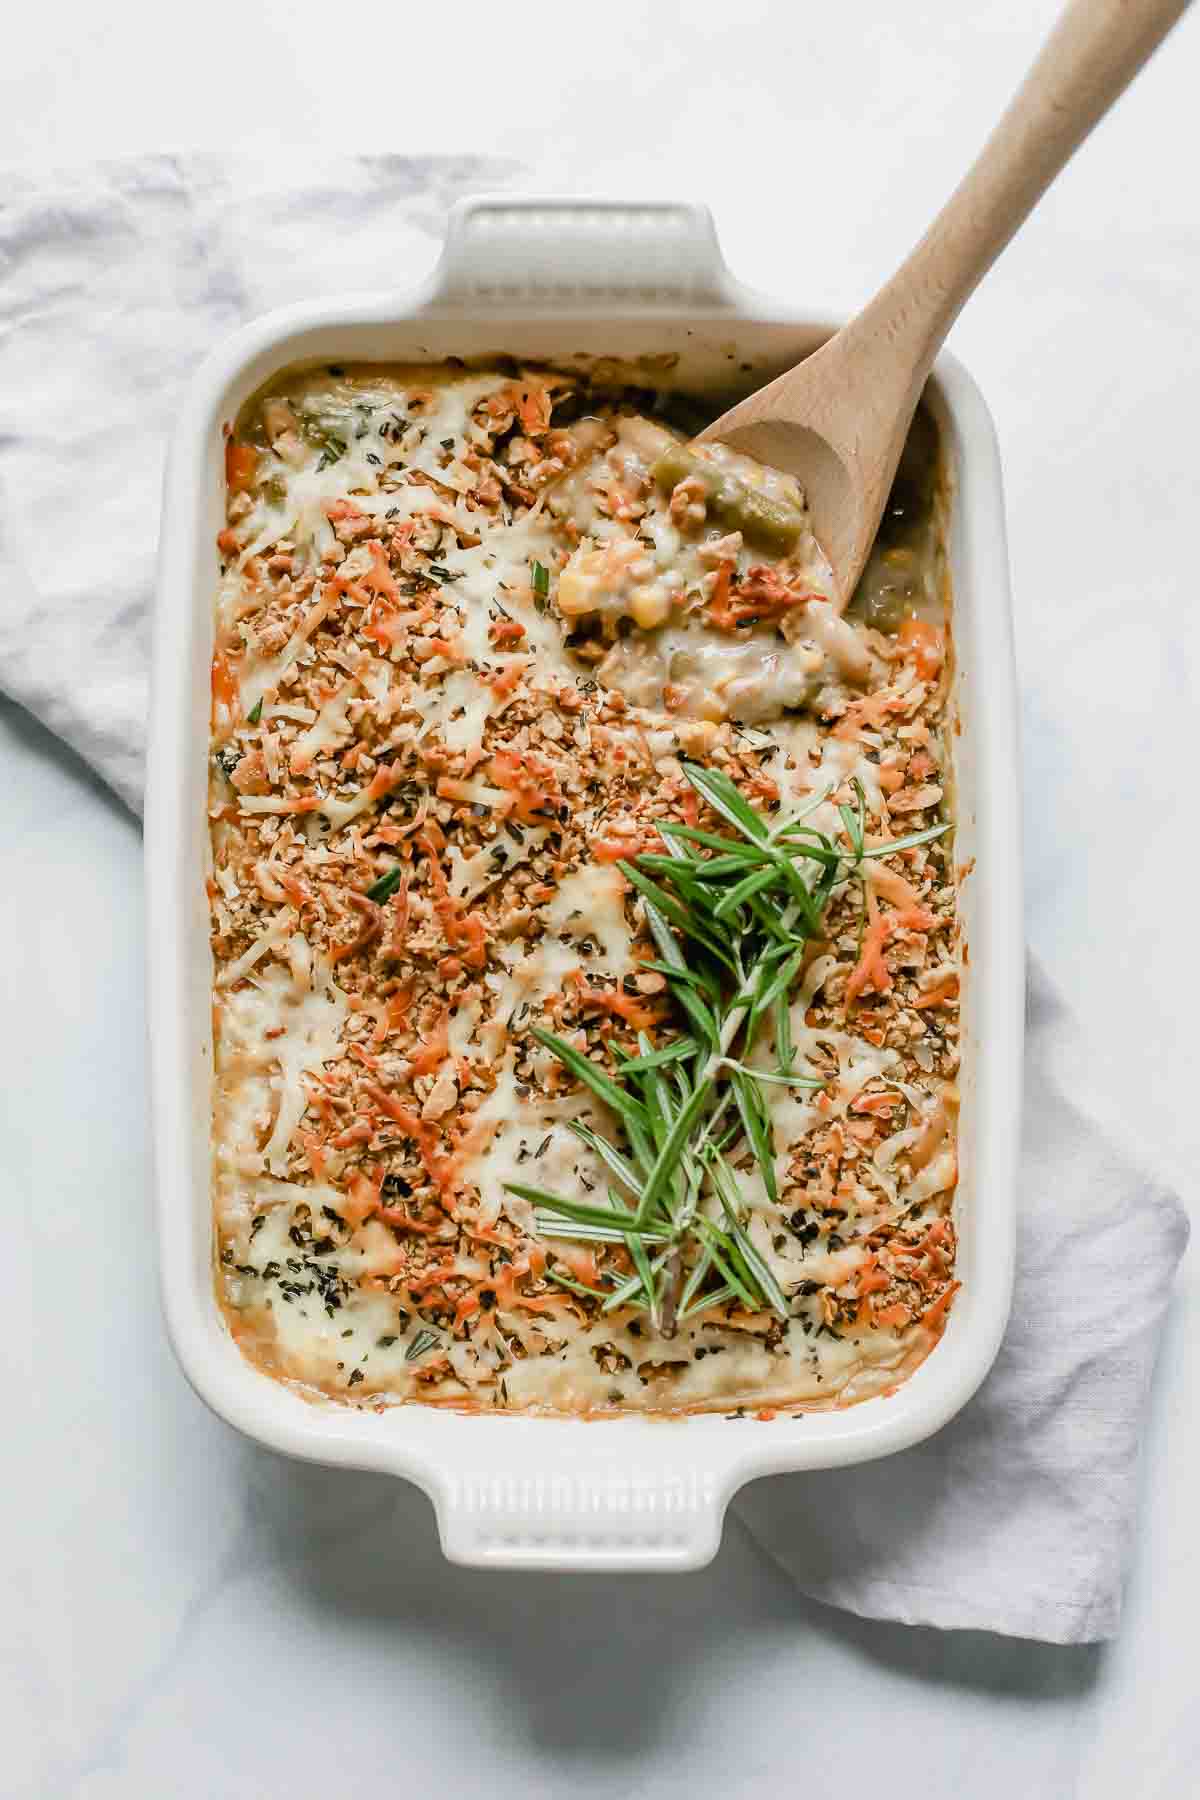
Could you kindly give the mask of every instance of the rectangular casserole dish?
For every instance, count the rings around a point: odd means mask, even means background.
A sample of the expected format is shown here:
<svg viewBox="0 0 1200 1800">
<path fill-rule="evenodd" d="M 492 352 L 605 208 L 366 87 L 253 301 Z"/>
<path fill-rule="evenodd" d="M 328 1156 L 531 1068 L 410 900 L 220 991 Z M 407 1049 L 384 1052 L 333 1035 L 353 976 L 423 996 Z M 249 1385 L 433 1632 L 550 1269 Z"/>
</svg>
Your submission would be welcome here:
<svg viewBox="0 0 1200 1800">
<path fill-rule="evenodd" d="M 479 198 L 456 207 L 438 268 L 418 291 L 331 300 L 276 312 L 237 333 L 204 362 L 184 396 L 167 466 L 160 558 L 148 765 L 146 837 L 152 1097 L 163 1294 L 169 1333 L 188 1380 L 216 1413 L 271 1448 L 318 1462 L 392 1471 L 419 1483 L 434 1501 L 445 1555 L 462 1563 L 561 1568 L 693 1568 L 714 1555 L 728 1498 L 757 1475 L 843 1465 L 896 1452 L 931 1434 L 964 1405 L 989 1369 L 1008 1318 L 1013 1257 L 1023 1009 L 1023 962 L 1013 658 L 1000 474 L 990 417 L 973 381 L 951 356 L 938 359 L 930 396 L 942 433 L 953 488 L 949 552 L 954 594 L 959 864 L 967 869 L 959 899 L 970 964 L 964 992 L 960 1178 L 956 1202 L 961 1290 L 941 1342 L 897 1391 L 839 1410 L 732 1422 L 718 1415 L 581 1419 L 467 1415 L 413 1404 L 374 1412 L 307 1400 L 246 1362 L 226 1330 L 213 1292 L 210 1184 L 211 970 L 204 891 L 205 795 L 216 534 L 223 519 L 223 425 L 275 370 L 312 360 L 420 361 L 503 352 L 553 362 L 579 353 L 679 357 L 672 379 L 686 391 L 722 397 L 760 385 L 819 344 L 830 328 L 739 286 L 724 268 L 706 209 L 689 205 Z"/>
</svg>

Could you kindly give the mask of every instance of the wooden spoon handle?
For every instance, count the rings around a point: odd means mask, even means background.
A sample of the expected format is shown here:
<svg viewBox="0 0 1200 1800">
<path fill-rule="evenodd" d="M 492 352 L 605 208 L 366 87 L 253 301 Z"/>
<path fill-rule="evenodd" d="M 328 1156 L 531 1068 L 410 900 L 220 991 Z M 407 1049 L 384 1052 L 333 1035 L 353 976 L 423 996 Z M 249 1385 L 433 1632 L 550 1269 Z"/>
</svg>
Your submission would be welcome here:
<svg viewBox="0 0 1200 1800">
<path fill-rule="evenodd" d="M 960 308 L 1070 156 L 1119 95 L 1187 7 L 1189 0 L 1071 0 L 1026 78 L 969 172 L 903 265 L 847 331 L 862 354 L 862 333 L 878 337 L 890 361 L 908 364 L 914 375 L 914 400 Z"/>
</svg>

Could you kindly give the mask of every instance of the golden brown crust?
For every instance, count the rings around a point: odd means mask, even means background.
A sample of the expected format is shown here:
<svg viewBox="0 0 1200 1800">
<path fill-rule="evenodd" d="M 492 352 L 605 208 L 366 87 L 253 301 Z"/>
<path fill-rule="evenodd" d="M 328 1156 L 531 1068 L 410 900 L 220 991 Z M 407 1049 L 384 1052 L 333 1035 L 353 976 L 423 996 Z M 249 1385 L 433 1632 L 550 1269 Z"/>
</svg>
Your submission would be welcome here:
<svg viewBox="0 0 1200 1800">
<path fill-rule="evenodd" d="M 805 1055 L 828 1084 L 811 1104 L 781 1103 L 777 1133 L 785 1133 L 781 1206 L 761 1210 L 759 1240 L 794 1300 L 791 1323 L 724 1305 L 666 1343 L 628 1309 L 604 1316 L 546 1274 L 630 1268 L 625 1250 L 543 1240 L 482 1170 L 503 1138 L 512 1157 L 561 1156 L 562 1120 L 587 1104 L 527 1031 L 539 1021 L 591 1054 L 670 1037 L 676 1017 L 635 897 L 615 863 L 653 846 L 665 819 L 722 830 L 682 774 L 682 757 L 724 770 L 767 816 L 831 785 L 830 810 L 864 782 L 869 842 L 885 841 L 939 821 L 947 788 L 945 632 L 920 618 L 892 638 L 858 627 L 869 685 L 821 688 L 823 716 L 754 727 L 640 707 L 596 680 L 587 638 L 555 603 L 560 571 L 590 538 L 548 503 L 566 479 L 589 484 L 589 526 L 600 542 L 635 541 L 659 515 L 682 533 L 703 531 L 696 495 L 655 494 L 614 451 L 629 405 L 600 407 L 601 432 L 556 427 L 552 412 L 572 381 L 543 372 L 473 378 L 465 406 L 451 371 L 406 382 L 375 372 L 286 382 L 242 418 L 228 454 L 229 496 L 213 675 L 212 863 L 219 1292 L 236 1338 L 253 1361 L 306 1389 L 361 1403 L 406 1397 L 459 1406 L 582 1412 L 841 1403 L 899 1379 L 937 1338 L 954 1292 L 953 1162 L 958 984 L 954 881 L 940 841 L 876 862 L 837 895 L 803 972 Z M 692 593 L 672 600 L 736 642 L 788 611 L 787 578 L 729 556 L 724 538 Z"/>
</svg>

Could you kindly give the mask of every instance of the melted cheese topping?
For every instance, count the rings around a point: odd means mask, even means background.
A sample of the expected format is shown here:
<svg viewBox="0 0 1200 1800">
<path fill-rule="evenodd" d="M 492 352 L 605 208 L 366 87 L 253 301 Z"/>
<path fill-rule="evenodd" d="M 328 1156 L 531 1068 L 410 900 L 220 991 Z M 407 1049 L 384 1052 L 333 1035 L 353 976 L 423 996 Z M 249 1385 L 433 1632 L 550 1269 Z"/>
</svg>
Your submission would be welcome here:
<svg viewBox="0 0 1200 1800">
<path fill-rule="evenodd" d="M 577 1126 L 627 1154 L 620 1125 L 530 1032 L 550 1028 L 602 1064 L 681 1028 L 637 897 L 618 864 L 660 844 L 660 821 L 697 822 L 683 759 L 721 766 L 777 829 L 797 819 L 836 838 L 860 795 L 868 835 L 885 842 L 937 819 L 943 796 L 939 636 L 892 640 L 833 614 L 825 563 L 809 533 L 770 562 L 704 509 L 704 483 L 663 485 L 654 471 L 676 434 L 613 397 L 578 395 L 572 424 L 552 422 L 575 377 L 449 369 L 314 371 L 286 377 L 247 409 L 230 447 L 228 524 L 220 539 L 211 796 L 215 1030 L 214 1185 L 221 1304 L 244 1352 L 278 1377 L 350 1402 L 410 1399 L 571 1412 L 847 1403 L 892 1385 L 935 1343 L 952 1296 L 957 964 L 953 889 L 941 845 L 917 847 L 840 886 L 789 1004 L 793 1064 L 821 1087 L 764 1086 L 778 1201 L 745 1147 L 731 1151 L 746 1231 L 788 1297 L 787 1319 L 718 1302 L 662 1337 L 636 1309 L 581 1304 L 577 1292 L 604 1280 L 604 1247 L 546 1233 L 516 1184 L 603 1206 L 614 1174 Z M 707 453 L 720 472 L 804 518 L 794 482 L 716 449 Z M 773 1023 L 743 1054 L 765 1072 L 777 1064 Z"/>
</svg>

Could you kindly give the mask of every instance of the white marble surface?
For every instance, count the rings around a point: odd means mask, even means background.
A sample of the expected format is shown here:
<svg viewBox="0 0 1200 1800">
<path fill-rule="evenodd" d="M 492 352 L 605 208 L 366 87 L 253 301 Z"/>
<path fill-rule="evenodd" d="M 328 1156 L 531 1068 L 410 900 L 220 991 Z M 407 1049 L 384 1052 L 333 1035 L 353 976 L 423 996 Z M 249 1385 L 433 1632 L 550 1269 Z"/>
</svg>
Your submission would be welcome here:
<svg viewBox="0 0 1200 1800">
<path fill-rule="evenodd" d="M 443 1565 L 425 1500 L 394 1482 L 291 1466 L 238 1440 L 194 1400 L 174 1367 L 156 1314 L 145 1125 L 139 832 L 114 801 L 22 714 L 0 709 L 0 941 L 6 946 L 0 1152 L 11 1230 L 0 1265 L 5 1365 L 17 1428 L 0 1494 L 3 1793 L 34 1796 L 320 1796 L 340 1790 L 670 1796 L 857 1785 L 882 1744 L 891 1799 L 1184 1797 L 1197 1791 L 1193 1629 L 1198 1591 L 1200 1341 L 1193 1256 L 1184 1269 L 1155 1384 L 1125 1628 L 1113 1646 L 1073 1651 L 865 1624 L 798 1601 L 733 1524 L 716 1565 L 691 1577 L 620 1579 L 487 1576 Z M 7 22 L 0 78 L 0 160 L 33 164 L 145 149 L 269 147 L 315 141 L 351 149 L 498 149 L 537 167 L 541 186 L 685 193 L 711 201 L 730 261 L 745 279 L 847 309 L 887 272 L 972 150 L 1054 14 L 1053 0 L 848 0 L 838 9 L 702 0 L 609 11 L 533 0 L 518 13 L 468 0 L 453 10 L 334 13 L 310 0 L 216 0 L 177 18 L 138 0 L 99 10 L 67 0 Z M 1192 18 L 1063 179 L 953 336 L 993 403 L 1007 472 L 1025 723 L 1029 932 L 1090 1033 L 1086 1083 L 1107 1094 L 1115 1127 L 1150 1144 L 1190 1197 L 1199 1138 L 1194 1043 L 1200 962 L 1189 949 L 1198 858 L 1190 793 L 1200 676 L 1195 550 L 1200 244 L 1194 177 L 1200 20 Z M 436 73 L 453 61 L 462 100 L 449 106 Z"/>
</svg>

